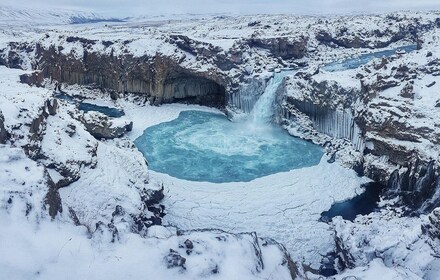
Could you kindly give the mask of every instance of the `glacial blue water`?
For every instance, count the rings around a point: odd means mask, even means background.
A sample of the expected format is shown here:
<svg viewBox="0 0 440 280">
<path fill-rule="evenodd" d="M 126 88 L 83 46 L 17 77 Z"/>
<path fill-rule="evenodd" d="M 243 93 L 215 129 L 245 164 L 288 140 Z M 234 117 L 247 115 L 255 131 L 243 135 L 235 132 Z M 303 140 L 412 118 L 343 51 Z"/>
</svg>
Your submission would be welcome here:
<svg viewBox="0 0 440 280">
<path fill-rule="evenodd" d="M 54 93 L 54 97 L 61 100 L 65 100 L 67 102 L 73 104 L 75 103 L 75 101 L 73 97 L 64 93 Z"/>
<path fill-rule="evenodd" d="M 65 100 L 67 102 L 71 104 L 77 104 L 78 109 L 84 111 L 84 112 L 95 111 L 102 113 L 108 116 L 108 117 L 117 118 L 121 117 L 125 115 L 124 111 L 116 108 L 98 105 L 85 102 L 81 102 L 81 101 L 65 93 L 61 92 L 54 94 L 54 97 L 61 100 Z"/>
<path fill-rule="evenodd" d="M 226 182 L 237 182 L 250 181 L 256 178 L 276 173 L 318 164 L 323 154 L 322 148 L 309 142 L 290 136 L 280 128 L 265 124 L 261 124 L 250 121 L 237 123 L 229 121 L 223 114 L 197 111 L 183 111 L 177 119 L 150 127 L 145 130 L 142 136 L 135 140 L 135 144 L 149 162 L 149 168 L 155 171 L 168 174 L 174 177 L 194 181 L 202 181 L 219 183 Z"/>
<path fill-rule="evenodd" d="M 357 57 L 347 59 L 343 61 L 338 61 L 327 64 L 321 69 L 331 72 L 347 70 L 351 69 L 355 69 L 363 65 L 376 58 L 388 57 L 394 55 L 397 51 L 402 50 L 408 53 L 417 49 L 417 45 L 410 45 L 399 48 L 364 54 Z"/>
<path fill-rule="evenodd" d="M 378 209 L 378 203 L 383 186 L 377 183 L 372 183 L 364 184 L 365 191 L 361 194 L 356 196 L 351 199 L 333 204 L 329 210 L 321 213 L 321 220 L 326 222 L 337 216 L 340 216 L 344 219 L 353 221 L 357 215 L 366 215 Z"/>
<path fill-rule="evenodd" d="M 112 107 L 102 106 L 94 104 L 84 102 L 80 102 L 78 106 L 78 109 L 86 112 L 92 111 L 96 111 L 104 114 L 110 117 L 117 118 L 121 117 L 125 115 L 124 111 Z"/>
</svg>

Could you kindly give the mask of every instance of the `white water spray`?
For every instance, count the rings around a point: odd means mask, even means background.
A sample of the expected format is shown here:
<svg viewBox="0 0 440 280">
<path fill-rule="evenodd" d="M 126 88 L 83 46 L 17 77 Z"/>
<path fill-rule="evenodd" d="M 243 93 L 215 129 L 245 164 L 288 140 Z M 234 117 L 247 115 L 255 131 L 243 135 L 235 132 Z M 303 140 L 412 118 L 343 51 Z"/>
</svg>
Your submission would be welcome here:
<svg viewBox="0 0 440 280">
<path fill-rule="evenodd" d="M 265 124 L 270 123 L 273 118 L 274 114 L 274 110 L 276 95 L 278 89 L 284 80 L 286 76 L 293 73 L 293 71 L 283 71 L 274 74 L 266 87 L 264 93 L 260 97 L 256 103 L 250 113 L 249 120 L 255 124 Z"/>
</svg>

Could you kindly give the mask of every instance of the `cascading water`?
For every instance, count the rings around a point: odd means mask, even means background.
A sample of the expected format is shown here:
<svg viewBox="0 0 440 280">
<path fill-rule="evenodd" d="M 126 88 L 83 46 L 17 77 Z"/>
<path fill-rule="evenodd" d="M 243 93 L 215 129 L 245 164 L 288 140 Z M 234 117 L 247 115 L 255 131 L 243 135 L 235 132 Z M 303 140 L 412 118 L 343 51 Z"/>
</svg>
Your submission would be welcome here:
<svg viewBox="0 0 440 280">
<path fill-rule="evenodd" d="M 264 123 L 269 123 L 273 119 L 274 113 L 274 104 L 276 96 L 277 91 L 284 79 L 287 75 L 292 73 L 292 71 L 283 71 L 274 74 L 261 97 L 258 99 L 250 113 L 250 120 L 255 123 L 259 124 Z"/>
<path fill-rule="evenodd" d="M 194 181 L 204 181 L 220 183 L 226 182 L 249 181 L 263 176 L 318 164 L 323 154 L 321 147 L 298 138 L 292 137 L 280 128 L 269 124 L 274 114 L 274 108 L 277 91 L 288 71 L 283 71 L 274 75 L 251 111 L 247 120 L 243 122 L 231 122 L 224 115 L 220 114 L 197 111 L 183 111 L 177 119 L 148 128 L 144 131 L 143 135 L 136 139 L 135 144 L 148 160 L 150 169 L 179 178 Z"/>
</svg>

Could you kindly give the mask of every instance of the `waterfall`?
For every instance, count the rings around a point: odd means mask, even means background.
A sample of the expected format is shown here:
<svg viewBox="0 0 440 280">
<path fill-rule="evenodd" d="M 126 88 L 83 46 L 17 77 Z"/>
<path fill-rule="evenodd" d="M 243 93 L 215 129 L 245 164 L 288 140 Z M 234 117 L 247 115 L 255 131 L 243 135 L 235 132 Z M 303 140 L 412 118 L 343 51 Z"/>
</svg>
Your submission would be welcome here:
<svg viewBox="0 0 440 280">
<path fill-rule="evenodd" d="M 284 80 L 285 76 L 292 73 L 292 71 L 282 71 L 278 73 L 275 73 L 269 82 L 264 91 L 264 92 L 257 101 L 253 107 L 250 113 L 250 120 L 255 123 L 269 123 L 273 119 L 274 113 L 274 104 L 276 97 L 277 90 Z"/>
<path fill-rule="evenodd" d="M 274 74 L 273 76 L 267 83 L 265 79 L 259 78 L 254 78 L 248 83 L 242 86 L 238 92 L 233 92 L 228 95 L 228 105 L 240 110 L 244 113 L 248 115 L 247 120 L 250 122 L 262 124 L 263 123 L 269 123 L 272 119 L 275 113 L 274 110 L 277 91 L 284 80 L 284 77 L 295 72 L 291 70 L 284 70 Z"/>
<path fill-rule="evenodd" d="M 255 127 L 260 126 L 271 122 L 275 114 L 275 102 L 277 97 L 277 93 L 286 76 L 294 74 L 295 70 L 288 70 L 275 73 L 266 85 L 263 80 L 253 80 L 247 85 L 242 87 L 238 93 L 229 95 L 229 104 L 241 110 L 248 115 L 247 122 Z M 344 138 L 350 140 L 353 144 L 356 150 L 363 151 L 365 147 L 365 143 L 362 131 L 356 123 L 350 110 L 344 109 L 331 109 L 319 106 L 309 102 L 303 101 L 294 101 L 294 106 L 300 111 L 308 116 L 313 123 L 314 128 L 318 131 L 335 138 Z M 290 119 L 291 117 L 287 109 L 280 112 L 286 118 Z"/>
</svg>

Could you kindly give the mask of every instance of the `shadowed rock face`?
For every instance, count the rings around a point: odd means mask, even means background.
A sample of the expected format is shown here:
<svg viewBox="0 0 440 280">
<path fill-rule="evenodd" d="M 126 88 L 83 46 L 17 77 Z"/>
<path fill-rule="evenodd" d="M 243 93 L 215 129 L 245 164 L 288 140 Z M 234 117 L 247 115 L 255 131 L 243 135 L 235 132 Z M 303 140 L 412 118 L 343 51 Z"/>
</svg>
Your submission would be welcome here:
<svg viewBox="0 0 440 280">
<path fill-rule="evenodd" d="M 182 101 L 215 107 L 225 107 L 225 88 L 215 82 L 205 78 L 185 76 L 175 78 L 167 79 L 164 84 L 163 92 L 163 96 L 158 98 L 155 103 L 178 101 Z"/>
<path fill-rule="evenodd" d="M 46 50 L 37 44 L 35 50 L 38 64 L 33 67 L 38 70 L 31 75 L 21 77 L 21 82 L 40 85 L 45 78 L 50 78 L 63 83 L 84 85 L 93 84 L 101 88 L 123 93 L 143 94 L 156 105 L 173 102 L 187 102 L 218 107 L 225 107 L 225 90 L 229 82 L 228 78 L 218 73 L 196 72 L 182 67 L 171 58 L 158 55 L 151 57 L 147 56 L 135 57 L 128 55 L 117 57 L 111 55 L 102 55 L 85 51 L 82 59 L 76 59 L 69 55 L 62 54 L 54 46 Z"/>
<path fill-rule="evenodd" d="M 437 252 L 439 250 L 438 243 L 440 240 L 440 208 L 437 208 L 433 210 L 433 211 L 428 217 L 428 221 L 422 226 L 422 230 L 428 234 L 432 240 L 436 241 L 436 248 Z"/>
<path fill-rule="evenodd" d="M 284 59 L 289 59 L 296 58 L 294 59 L 302 58 L 306 54 L 308 38 L 302 37 L 298 39 L 294 39 L 286 37 L 280 37 L 278 38 L 255 38 L 249 39 L 247 43 L 251 47 L 256 47 L 266 49 L 268 49 L 274 56 L 283 58 Z"/>
<path fill-rule="evenodd" d="M 4 117 L 1 111 L 0 112 L 0 144 L 5 144 L 8 138 L 8 134 L 4 125 Z"/>
<path fill-rule="evenodd" d="M 0 65 L 4 65 L 8 67 L 9 68 L 21 69 L 23 64 L 23 59 L 20 55 L 20 51 L 31 52 L 32 50 L 33 49 L 23 44 L 12 42 L 8 45 L 12 48 L 11 49 L 10 51 L 2 55 L 0 55 Z"/>
<path fill-rule="evenodd" d="M 46 172 L 46 177 L 47 183 L 49 187 L 48 192 L 46 195 L 45 199 L 45 203 L 47 206 L 49 214 L 50 215 L 52 219 L 54 219 L 58 213 L 62 213 L 63 211 L 60 194 L 59 195 L 58 188 L 56 185 L 47 173 Z"/>
</svg>

